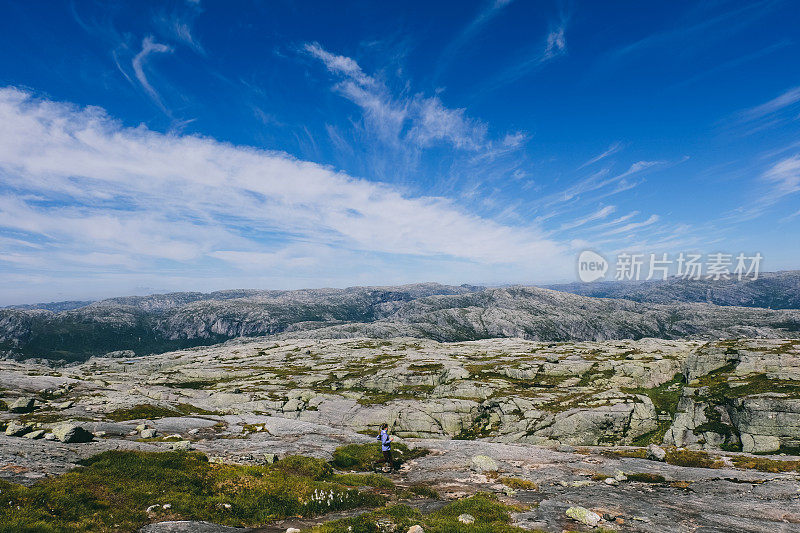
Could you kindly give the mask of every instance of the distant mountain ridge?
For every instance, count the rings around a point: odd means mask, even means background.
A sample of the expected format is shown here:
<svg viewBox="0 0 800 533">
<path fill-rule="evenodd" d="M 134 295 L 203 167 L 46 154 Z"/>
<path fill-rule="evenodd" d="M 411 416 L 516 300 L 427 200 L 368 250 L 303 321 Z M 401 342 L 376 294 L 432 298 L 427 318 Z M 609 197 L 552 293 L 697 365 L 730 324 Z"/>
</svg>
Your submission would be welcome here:
<svg viewBox="0 0 800 533">
<path fill-rule="evenodd" d="M 0 352 L 7 357 L 75 361 L 119 351 L 129 356 L 218 343 L 232 338 L 271 335 L 321 337 L 378 337 L 413 336 L 445 341 L 458 341 L 497 337 L 518 337 L 547 341 L 665 338 L 795 337 L 800 335 L 800 312 L 797 308 L 800 273 L 793 271 L 766 275 L 754 282 L 721 283 L 719 287 L 685 280 L 635 284 L 606 283 L 558 286 L 560 290 L 531 287 L 487 288 L 467 285 L 452 286 L 429 283 L 390 287 L 353 287 L 345 289 L 313 289 L 290 291 L 235 290 L 206 293 L 174 293 L 137 297 L 113 298 L 66 310 L 19 308 L 0 309 Z M 793 309 L 769 309 L 742 305 L 767 302 L 796 305 Z"/>
<path fill-rule="evenodd" d="M 756 280 L 745 279 L 711 280 L 704 279 L 694 280 L 673 277 L 666 280 L 648 281 L 612 281 L 550 285 L 545 288 L 591 297 L 618 298 L 640 302 L 659 303 L 685 302 L 708 303 L 723 306 L 757 307 L 776 309 L 800 309 L 800 271 L 762 272 Z"/>
</svg>

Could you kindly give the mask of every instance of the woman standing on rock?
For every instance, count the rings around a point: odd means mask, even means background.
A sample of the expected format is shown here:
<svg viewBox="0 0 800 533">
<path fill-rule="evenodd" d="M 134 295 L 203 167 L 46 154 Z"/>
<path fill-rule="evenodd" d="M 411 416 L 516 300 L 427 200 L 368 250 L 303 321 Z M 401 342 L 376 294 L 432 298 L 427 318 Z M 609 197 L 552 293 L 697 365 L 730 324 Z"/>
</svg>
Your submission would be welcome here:
<svg viewBox="0 0 800 533">
<path fill-rule="evenodd" d="M 383 463 L 388 464 L 390 470 L 394 470 L 393 465 L 391 449 L 391 442 L 393 441 L 393 437 L 389 435 L 388 424 L 382 424 L 380 432 L 376 439 L 381 442 L 381 450 L 383 455 L 383 459 L 378 461 L 376 464 Z"/>
</svg>

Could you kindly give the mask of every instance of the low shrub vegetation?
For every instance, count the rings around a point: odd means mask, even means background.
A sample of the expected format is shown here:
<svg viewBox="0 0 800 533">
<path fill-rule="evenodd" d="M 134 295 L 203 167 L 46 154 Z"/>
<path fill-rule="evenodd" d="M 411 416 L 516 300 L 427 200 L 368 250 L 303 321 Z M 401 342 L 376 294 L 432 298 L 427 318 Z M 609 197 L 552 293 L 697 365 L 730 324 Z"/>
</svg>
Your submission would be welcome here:
<svg viewBox="0 0 800 533">
<path fill-rule="evenodd" d="M 482 493 L 474 496 L 452 502 L 440 509 L 429 514 L 423 514 L 419 511 L 406 505 L 395 505 L 354 517 L 331 522 L 312 528 L 313 533 L 377 533 L 388 530 L 405 531 L 413 525 L 418 524 L 428 533 L 521 533 L 529 530 L 518 528 L 510 525 L 511 519 L 510 513 L 518 509 L 499 502 L 494 496 Z M 458 515 L 467 514 L 474 516 L 474 524 L 464 524 L 458 521 Z"/>
<path fill-rule="evenodd" d="M 661 475 L 650 473 L 630 473 L 632 474 L 625 474 L 629 481 L 648 483 L 663 483 L 667 480 Z"/>
<path fill-rule="evenodd" d="M 341 470 L 366 471 L 372 470 L 374 464 L 383 458 L 380 448 L 380 443 L 376 443 L 360 444 L 351 444 L 339 447 L 333 452 L 333 456 L 332 465 Z M 401 465 L 406 461 L 427 455 L 429 451 L 424 448 L 411 448 L 401 443 L 392 443 L 392 451 L 395 469 Z"/>
<path fill-rule="evenodd" d="M 708 453 L 701 451 L 695 451 L 683 449 L 667 449 L 665 460 L 668 464 L 685 467 L 708 468 L 718 469 L 723 467 L 724 463 L 720 459 Z"/>
<path fill-rule="evenodd" d="M 382 505 L 387 499 L 378 494 L 353 488 L 353 484 L 340 482 L 329 465 L 320 459 L 292 456 L 268 466 L 252 466 L 211 464 L 203 454 L 187 452 L 154 452 L 108 451 L 85 461 L 82 466 L 61 476 L 46 479 L 27 487 L 0 480 L 0 532 L 58 532 L 89 531 L 126 532 L 135 531 L 147 523 L 165 520 L 204 520 L 232 526 L 259 526 L 289 516 L 309 516 L 360 507 Z"/>
<path fill-rule="evenodd" d="M 530 490 L 534 491 L 539 489 L 535 482 L 528 480 L 520 478 L 514 477 L 500 477 L 498 480 L 499 482 L 508 487 L 515 490 Z"/>
<path fill-rule="evenodd" d="M 776 473 L 794 471 L 800 472 L 800 461 L 794 460 L 776 460 L 760 457 L 753 457 L 741 455 L 730 457 L 736 467 L 746 469 L 753 469 L 765 472 Z"/>
<path fill-rule="evenodd" d="M 122 421 L 144 419 L 155 419 L 169 417 L 177 417 L 195 414 L 216 414 L 187 404 L 180 404 L 175 408 L 169 408 L 147 404 L 141 404 L 130 408 L 119 409 L 105 414 L 106 418 L 113 421 Z"/>
</svg>

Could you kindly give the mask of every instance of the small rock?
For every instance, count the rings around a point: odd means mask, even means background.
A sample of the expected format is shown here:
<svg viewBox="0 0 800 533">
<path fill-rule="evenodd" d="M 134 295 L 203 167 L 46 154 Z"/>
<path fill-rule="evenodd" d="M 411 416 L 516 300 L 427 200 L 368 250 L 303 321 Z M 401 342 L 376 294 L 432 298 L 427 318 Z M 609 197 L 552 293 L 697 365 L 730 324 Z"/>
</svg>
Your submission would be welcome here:
<svg viewBox="0 0 800 533">
<path fill-rule="evenodd" d="M 497 471 L 499 467 L 497 461 L 490 457 L 485 455 L 477 455 L 473 456 L 471 460 L 473 469 L 474 469 L 480 472 L 493 471 Z"/>
<path fill-rule="evenodd" d="M 149 506 L 146 510 L 147 513 L 151 513 L 155 511 L 157 509 L 161 507 L 160 505 L 156 504 Z"/>
<path fill-rule="evenodd" d="M 409 529 L 407 533 L 424 533 L 424 529 L 419 525 L 414 525 L 409 528 Z"/>
<path fill-rule="evenodd" d="M 651 460 L 658 461 L 664 461 L 666 456 L 666 451 L 658 445 L 654 444 L 650 444 L 647 448 L 647 453 L 646 457 Z"/>
<path fill-rule="evenodd" d="M 296 528 L 290 527 L 291 528 L 287 528 L 286 533 L 301 533 L 301 530 Z"/>
<path fill-rule="evenodd" d="M 8 436 L 12 436 L 17 437 L 22 436 L 31 431 L 33 427 L 29 424 L 25 424 L 15 421 L 11 421 L 6 428 L 5 433 Z"/>
<path fill-rule="evenodd" d="M 171 504 L 167 503 L 168 504 L 165 504 L 161 507 L 165 510 L 168 510 L 172 508 Z"/>
<path fill-rule="evenodd" d="M 57 438 L 52 432 L 48 432 L 44 434 L 44 439 L 48 441 L 53 441 L 57 440 Z"/>
<path fill-rule="evenodd" d="M 625 481 L 628 479 L 624 472 L 620 470 L 616 470 L 614 475 L 614 479 L 619 482 Z"/>
<path fill-rule="evenodd" d="M 198 434 L 200 430 L 198 428 L 194 428 L 190 430 L 187 432 L 191 435 L 195 435 Z"/>
<path fill-rule="evenodd" d="M 277 454 L 273 453 L 265 453 L 264 456 L 265 462 L 268 464 L 272 464 L 276 462 L 279 458 Z"/>
<path fill-rule="evenodd" d="M 576 521 L 592 527 L 596 526 L 600 522 L 601 518 L 598 514 L 591 511 L 583 507 L 577 506 L 567 508 L 566 515 Z"/>
<path fill-rule="evenodd" d="M 609 485 L 616 485 L 620 482 L 618 480 L 612 477 L 609 477 L 605 479 L 604 482 Z"/>
<path fill-rule="evenodd" d="M 106 431 L 101 431 L 103 430 L 99 431 L 93 432 L 93 435 L 98 438 L 101 438 L 105 436 L 106 435 Z"/>
<path fill-rule="evenodd" d="M 15 413 L 24 413 L 31 412 L 34 408 L 35 402 L 34 398 L 22 397 L 16 400 L 9 408 L 9 411 Z"/>
<path fill-rule="evenodd" d="M 64 443 L 79 443 L 88 442 L 93 439 L 93 434 L 78 425 L 71 423 L 62 423 L 52 429 L 52 432 L 58 440 Z"/>
<path fill-rule="evenodd" d="M 32 439 L 38 439 L 42 438 L 45 434 L 46 432 L 43 430 L 35 430 L 30 432 L 23 435 L 23 438 Z"/>
<path fill-rule="evenodd" d="M 138 425 L 137 425 L 135 429 L 136 429 L 136 432 L 140 432 L 148 428 L 149 427 L 147 424 L 143 423 Z"/>
<path fill-rule="evenodd" d="M 188 451 L 193 449 L 191 442 L 187 440 L 182 440 L 180 441 L 172 442 L 170 445 L 170 449 L 178 451 Z"/>
<path fill-rule="evenodd" d="M 146 428 L 141 430 L 140 434 L 141 438 L 146 439 L 148 439 L 156 437 L 157 433 L 158 432 L 154 429 L 150 428 Z"/>
<path fill-rule="evenodd" d="M 60 403 L 55 406 L 57 409 L 64 410 L 70 408 L 75 405 L 75 401 L 67 401 Z"/>
<path fill-rule="evenodd" d="M 465 524 L 472 524 L 475 522 L 475 518 L 471 515 L 465 513 L 458 516 L 458 521 Z"/>
</svg>

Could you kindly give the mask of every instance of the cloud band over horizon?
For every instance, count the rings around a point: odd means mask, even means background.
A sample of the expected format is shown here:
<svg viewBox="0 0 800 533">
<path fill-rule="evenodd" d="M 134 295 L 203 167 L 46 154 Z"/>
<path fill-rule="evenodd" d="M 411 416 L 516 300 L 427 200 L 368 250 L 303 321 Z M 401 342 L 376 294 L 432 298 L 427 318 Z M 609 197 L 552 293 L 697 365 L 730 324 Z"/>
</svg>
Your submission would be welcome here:
<svg viewBox="0 0 800 533">
<path fill-rule="evenodd" d="M 225 143 L 196 135 L 162 134 L 144 127 L 126 128 L 98 107 L 81 107 L 39 98 L 15 87 L 0 89 L 0 118 L 6 126 L 0 134 L 0 172 L 4 196 L 0 200 L 0 261 L 14 272 L 0 289 L 13 292 L 9 285 L 24 277 L 89 287 L 93 277 L 129 277 L 140 283 L 162 283 L 167 288 L 181 288 L 189 264 L 194 277 L 212 279 L 212 285 L 228 278 L 227 286 L 262 281 L 284 286 L 301 286 L 306 278 L 346 284 L 347 280 L 444 281 L 489 279 L 494 272 L 515 272 L 523 279 L 539 279 L 558 268 L 569 268 L 568 245 L 551 240 L 536 226 L 510 226 L 463 211 L 450 198 L 407 195 L 398 187 L 358 178 L 281 153 Z M 168 281 L 172 271 L 178 283 Z"/>
</svg>

